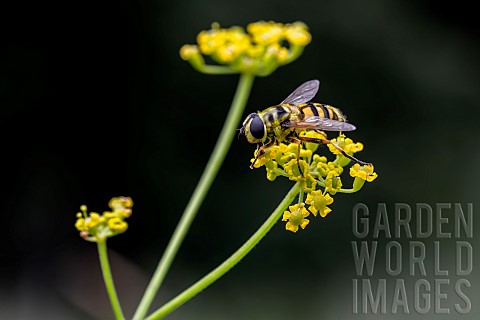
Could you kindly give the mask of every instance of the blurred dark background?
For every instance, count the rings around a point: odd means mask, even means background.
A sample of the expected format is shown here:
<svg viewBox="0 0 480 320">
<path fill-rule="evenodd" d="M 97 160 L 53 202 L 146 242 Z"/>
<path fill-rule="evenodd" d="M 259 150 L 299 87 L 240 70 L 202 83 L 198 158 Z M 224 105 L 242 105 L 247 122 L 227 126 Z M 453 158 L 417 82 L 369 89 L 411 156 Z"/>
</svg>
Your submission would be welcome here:
<svg viewBox="0 0 480 320">
<path fill-rule="evenodd" d="M 302 82 L 316 78 L 323 83 L 315 100 L 340 107 L 358 128 L 350 137 L 366 145 L 359 158 L 374 163 L 380 178 L 355 195 L 336 195 L 332 213 L 325 219 L 313 219 L 307 229 L 296 234 L 284 231 L 284 223 L 278 223 L 264 240 L 242 262 L 219 281 L 171 315 L 170 319 L 301 319 L 362 318 L 352 315 L 352 278 L 356 277 L 350 241 L 355 239 L 352 233 L 352 207 L 361 201 L 375 211 L 378 203 L 386 203 L 392 216 L 394 203 L 474 203 L 474 212 L 480 203 L 478 199 L 480 118 L 479 27 L 476 11 L 463 1 L 445 3 L 433 1 L 304 1 L 111 1 L 11 3 L 1 10 L 3 29 L 0 69 L 0 135 L 2 139 L 2 188 L 0 260 L 0 319 L 113 319 L 97 264 L 96 246 L 79 238 L 74 226 L 76 212 L 82 203 L 94 211 L 104 211 L 111 196 L 130 195 L 135 204 L 127 233 L 109 240 L 112 267 L 126 315 L 130 317 L 198 180 L 219 133 L 236 88 L 238 76 L 211 76 L 200 74 L 179 58 L 178 51 L 184 43 L 195 43 L 197 33 L 216 21 L 226 28 L 265 19 L 286 23 L 302 20 L 309 26 L 313 39 L 301 58 L 266 78 L 256 78 L 245 114 L 277 104 Z M 233 142 L 230 152 L 173 265 L 155 304 L 159 306 L 218 265 L 243 243 L 267 217 L 291 186 L 290 181 L 267 182 L 264 171 L 248 169 L 254 147 L 242 139 Z M 469 278 L 473 286 L 466 291 L 472 301 L 472 311 L 465 320 L 479 316 L 479 280 Z M 478 261 L 478 236 L 471 241 Z M 458 314 L 449 314 L 440 319 L 457 319 Z M 402 314 L 379 317 L 401 319 Z"/>
</svg>

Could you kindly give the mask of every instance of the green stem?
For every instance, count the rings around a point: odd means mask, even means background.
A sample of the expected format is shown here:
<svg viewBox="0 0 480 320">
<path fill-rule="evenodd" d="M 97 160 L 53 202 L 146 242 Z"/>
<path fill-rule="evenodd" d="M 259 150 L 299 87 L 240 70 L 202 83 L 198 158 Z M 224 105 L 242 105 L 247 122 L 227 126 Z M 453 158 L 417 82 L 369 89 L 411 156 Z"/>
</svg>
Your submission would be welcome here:
<svg viewBox="0 0 480 320">
<path fill-rule="evenodd" d="M 170 301 L 146 318 L 146 320 L 156 320 L 161 319 L 192 298 L 222 276 L 238 263 L 241 259 L 251 251 L 276 223 L 286 209 L 292 202 L 300 190 L 299 183 L 296 183 L 275 210 L 256 232 L 232 255 L 215 269 L 209 273 L 197 282 Z"/>
<path fill-rule="evenodd" d="M 143 319 L 149 308 L 180 246 L 188 231 L 191 224 L 195 217 L 197 212 L 214 180 L 224 160 L 235 134 L 249 96 L 255 75 L 249 74 L 241 74 L 238 86 L 229 112 L 219 137 L 205 169 L 196 188 L 193 193 L 158 265 L 134 315 L 133 320 L 138 320 Z"/>
<path fill-rule="evenodd" d="M 125 319 L 121 308 L 115 288 L 110 268 L 108 257 L 106 242 L 106 238 L 98 239 L 97 244 L 98 251 L 100 263 L 105 284 L 106 288 L 115 316 L 117 320 Z"/>
<path fill-rule="evenodd" d="M 305 190 L 301 189 L 299 195 L 298 204 L 299 204 L 303 202 L 304 195 L 304 191 Z"/>
<path fill-rule="evenodd" d="M 224 74 L 236 74 L 240 72 L 228 66 L 218 65 L 209 65 L 205 64 L 205 61 L 203 57 L 199 54 L 198 55 L 194 55 L 191 59 L 188 60 L 192 67 L 198 71 L 205 74 L 217 74 L 215 75 Z"/>
<path fill-rule="evenodd" d="M 238 71 L 229 67 L 212 65 L 204 65 L 200 68 L 195 68 L 200 72 L 206 74 L 213 74 L 218 75 L 225 74 L 223 75 L 230 74 L 236 74 L 239 72 Z"/>
</svg>

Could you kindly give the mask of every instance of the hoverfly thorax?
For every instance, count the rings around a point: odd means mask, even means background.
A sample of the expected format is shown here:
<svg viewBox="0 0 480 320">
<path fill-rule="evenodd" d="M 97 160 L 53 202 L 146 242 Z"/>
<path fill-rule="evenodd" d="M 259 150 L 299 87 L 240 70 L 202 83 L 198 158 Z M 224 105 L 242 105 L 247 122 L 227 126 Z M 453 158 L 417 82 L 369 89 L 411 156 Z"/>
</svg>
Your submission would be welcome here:
<svg viewBox="0 0 480 320">
<path fill-rule="evenodd" d="M 264 122 L 258 113 L 251 113 L 245 120 L 241 129 L 241 133 L 245 134 L 246 138 L 249 143 L 260 143 L 265 141 L 267 134 L 267 130 Z"/>
</svg>

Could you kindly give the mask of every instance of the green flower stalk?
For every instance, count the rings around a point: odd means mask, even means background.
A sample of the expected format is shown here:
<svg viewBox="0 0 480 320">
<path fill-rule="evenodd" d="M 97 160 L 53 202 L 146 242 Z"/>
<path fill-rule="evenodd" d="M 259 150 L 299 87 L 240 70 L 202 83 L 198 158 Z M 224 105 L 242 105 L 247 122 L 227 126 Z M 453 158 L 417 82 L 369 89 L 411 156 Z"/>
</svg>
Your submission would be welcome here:
<svg viewBox="0 0 480 320">
<path fill-rule="evenodd" d="M 117 197 L 111 199 L 108 205 L 113 211 L 106 211 L 101 214 L 94 212 L 87 213 L 87 205 L 82 205 L 80 208 L 81 212 L 77 212 L 77 218 L 75 226 L 80 233 L 80 236 L 86 240 L 92 242 L 106 241 L 107 238 L 117 235 L 126 231 L 128 227 L 128 223 L 124 220 L 132 215 L 133 200 L 128 197 Z"/>
<path fill-rule="evenodd" d="M 281 217 L 282 213 L 295 198 L 300 190 L 299 184 L 297 183 L 290 190 L 278 206 L 260 227 L 241 247 L 226 260 L 213 270 L 201 279 L 157 310 L 148 317 L 147 320 L 157 320 L 163 318 L 192 298 L 210 285 L 222 276 L 232 268 L 256 246 Z"/>
<path fill-rule="evenodd" d="M 80 236 L 84 239 L 91 242 L 96 242 L 97 246 L 102 273 L 107 291 L 116 320 L 124 319 L 123 313 L 121 307 L 115 288 L 109 262 L 106 242 L 108 238 L 127 231 L 128 225 L 124 220 L 132 215 L 133 200 L 128 197 L 118 197 L 110 199 L 109 206 L 113 211 L 106 211 L 101 215 L 95 212 L 88 213 L 86 204 L 80 207 L 81 212 L 77 213 L 77 219 L 75 226 L 80 233 Z"/>
</svg>

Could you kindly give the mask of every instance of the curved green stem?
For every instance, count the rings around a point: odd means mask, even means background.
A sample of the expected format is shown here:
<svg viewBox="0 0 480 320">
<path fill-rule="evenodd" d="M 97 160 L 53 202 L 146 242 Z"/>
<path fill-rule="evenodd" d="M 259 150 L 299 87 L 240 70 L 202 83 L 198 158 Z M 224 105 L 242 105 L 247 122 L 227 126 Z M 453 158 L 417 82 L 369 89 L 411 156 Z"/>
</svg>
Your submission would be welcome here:
<svg viewBox="0 0 480 320">
<path fill-rule="evenodd" d="M 271 215 L 262 225 L 239 249 L 220 265 L 197 282 L 160 308 L 147 318 L 145 320 L 156 320 L 161 319 L 192 298 L 222 276 L 238 263 L 241 259 L 251 251 L 276 223 L 288 206 L 293 201 L 300 190 L 299 183 L 296 183 Z"/>
<path fill-rule="evenodd" d="M 354 193 L 358 191 L 359 190 L 352 189 L 354 188 L 350 189 L 345 189 L 341 188 L 337 191 L 343 193 Z"/>
<path fill-rule="evenodd" d="M 363 178 L 355 177 L 353 184 L 353 185 L 352 189 L 341 189 L 338 191 L 345 193 L 353 193 L 358 191 L 362 188 L 365 183 L 365 180 L 361 179 Z"/>
<path fill-rule="evenodd" d="M 225 74 L 223 75 L 232 74 L 236 74 L 239 72 L 238 71 L 229 67 L 224 66 L 210 65 L 204 65 L 200 68 L 196 68 L 196 70 L 202 73 L 207 74 L 213 74 L 218 75 Z"/>
<path fill-rule="evenodd" d="M 204 58 L 199 54 L 193 56 L 188 60 L 192 67 L 198 71 L 205 74 L 213 74 L 217 75 L 224 74 L 235 74 L 239 73 L 239 71 L 234 69 L 229 66 L 221 65 L 210 65 L 206 64 Z"/>
<path fill-rule="evenodd" d="M 110 268 L 108 257 L 106 242 L 106 238 L 102 239 L 98 239 L 97 244 L 98 251 L 101 268 L 106 288 L 115 316 L 117 320 L 125 319 L 121 308 L 115 288 Z"/>
<path fill-rule="evenodd" d="M 235 134 L 249 96 L 255 75 L 249 74 L 241 74 L 238 86 L 229 112 L 219 137 L 205 169 L 196 188 L 193 193 L 173 234 L 150 282 L 134 315 L 133 319 L 138 320 L 143 319 L 149 308 L 183 240 L 188 231 L 191 224 L 195 217 L 197 212 L 214 180 L 224 160 Z"/>
</svg>

